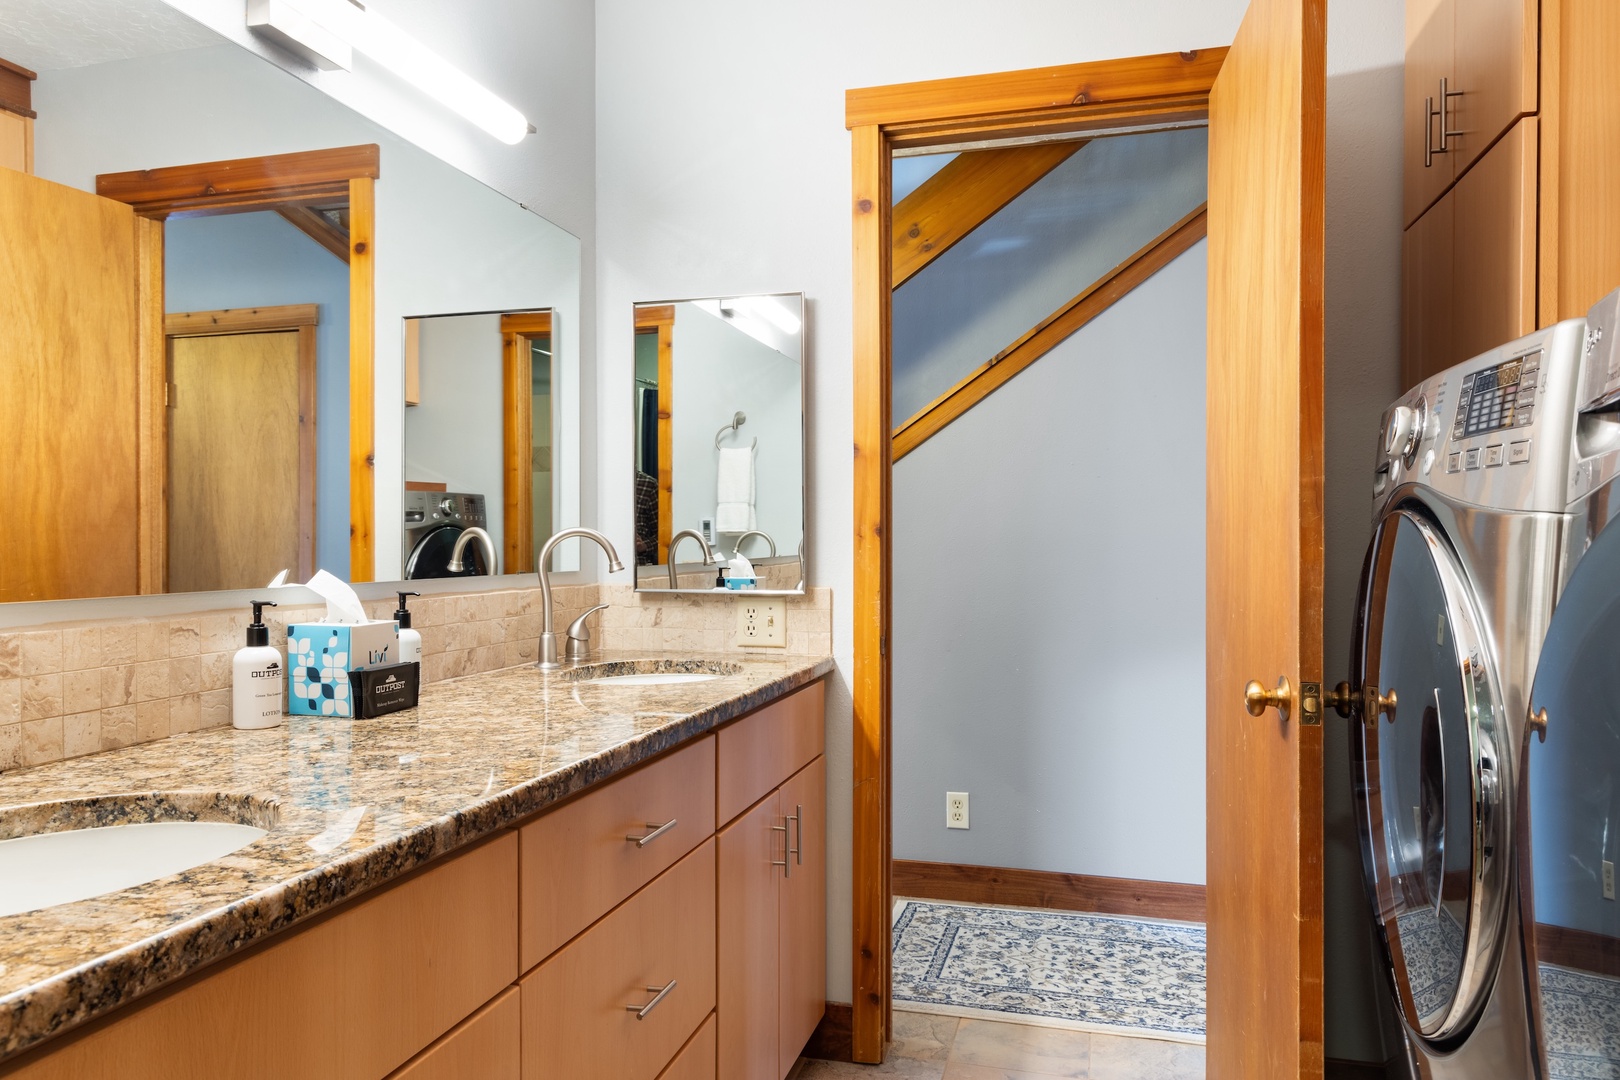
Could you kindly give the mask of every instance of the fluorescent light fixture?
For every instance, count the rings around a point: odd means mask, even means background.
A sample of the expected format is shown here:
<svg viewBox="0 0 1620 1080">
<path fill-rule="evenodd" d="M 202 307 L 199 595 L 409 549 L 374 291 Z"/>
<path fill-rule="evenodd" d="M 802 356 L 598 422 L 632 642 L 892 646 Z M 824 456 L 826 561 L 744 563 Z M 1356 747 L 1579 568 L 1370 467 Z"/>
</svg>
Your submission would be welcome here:
<svg viewBox="0 0 1620 1080">
<path fill-rule="evenodd" d="M 791 336 L 799 333 L 801 326 L 800 318 L 772 296 L 747 296 L 721 300 L 720 305 L 722 313 L 731 316 L 742 314 L 760 318 L 769 323 L 782 333 Z"/>
<path fill-rule="evenodd" d="M 319 67 L 351 67 L 327 51 L 352 48 L 506 144 L 517 144 L 533 129 L 519 111 L 381 15 L 349 0 L 249 0 L 248 25 L 309 58 L 313 54 Z M 255 22 L 255 10 L 262 10 L 264 21 Z"/>
<path fill-rule="evenodd" d="M 349 44 L 285 0 L 248 0 L 246 19 L 249 28 L 324 70 L 346 70 L 352 68 L 352 50 Z"/>
</svg>

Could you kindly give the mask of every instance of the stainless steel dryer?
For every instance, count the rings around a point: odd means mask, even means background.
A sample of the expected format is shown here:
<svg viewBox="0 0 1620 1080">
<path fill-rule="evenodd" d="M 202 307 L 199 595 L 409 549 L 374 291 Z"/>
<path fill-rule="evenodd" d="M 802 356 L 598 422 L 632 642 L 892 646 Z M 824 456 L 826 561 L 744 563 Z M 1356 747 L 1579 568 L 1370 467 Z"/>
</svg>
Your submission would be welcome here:
<svg viewBox="0 0 1620 1080">
<path fill-rule="evenodd" d="M 448 567 L 456 541 L 467 527 L 486 527 L 485 498 L 482 494 L 440 492 L 407 491 L 404 496 L 404 523 L 403 554 L 405 578 L 412 580 L 458 576 L 489 575 L 495 569 L 485 565 L 485 560 L 477 545 L 470 546 L 464 554 L 464 570 L 453 574 Z"/>
<path fill-rule="evenodd" d="M 1518 852 L 1521 918 L 1538 1075 L 1546 1080 L 1620 1076 L 1620 900 L 1616 899 L 1615 866 L 1620 860 L 1620 521 L 1620 326 L 1620 292 L 1594 306 L 1587 319 L 1587 342 L 1574 433 L 1574 464 L 1569 478 L 1568 577 L 1543 647 L 1531 695 L 1523 748 L 1525 797 Z"/>
<path fill-rule="evenodd" d="M 1570 320 L 1476 357 L 1413 388 L 1386 411 L 1375 469 L 1374 534 L 1364 567 L 1352 664 L 1352 765 L 1367 891 L 1417 1076 L 1439 1080 L 1528 1080 L 1533 1058 L 1514 874 L 1515 794 L 1530 684 L 1558 590 L 1565 536 L 1570 429 L 1585 320 Z"/>
</svg>

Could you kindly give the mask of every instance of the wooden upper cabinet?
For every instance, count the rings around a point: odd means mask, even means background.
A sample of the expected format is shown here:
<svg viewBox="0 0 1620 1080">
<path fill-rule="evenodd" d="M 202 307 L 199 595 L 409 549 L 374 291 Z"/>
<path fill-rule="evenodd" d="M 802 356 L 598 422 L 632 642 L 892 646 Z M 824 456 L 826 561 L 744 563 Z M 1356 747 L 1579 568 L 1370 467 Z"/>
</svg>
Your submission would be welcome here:
<svg viewBox="0 0 1620 1080">
<path fill-rule="evenodd" d="M 1536 112 L 1539 44 L 1537 0 L 1409 0 L 1406 16 L 1407 42 L 1403 97 L 1404 223 L 1411 226 L 1518 118 Z"/>
<path fill-rule="evenodd" d="M 1537 112 L 1537 76 L 1539 41 L 1537 0 L 1455 0 L 1455 62 L 1450 87 L 1463 95 L 1454 99 L 1447 113 L 1453 129 L 1462 133 L 1449 143 L 1455 176 L 1460 176 L 1521 117 Z"/>
<path fill-rule="evenodd" d="M 1454 176 L 1454 155 L 1427 153 L 1425 147 L 1438 145 L 1438 121 L 1430 117 L 1425 103 L 1439 93 L 1440 79 L 1450 79 L 1455 66 L 1455 6 L 1463 0 L 1408 0 L 1406 7 L 1406 57 L 1403 80 L 1403 224 L 1410 225 L 1448 188 Z"/>
</svg>

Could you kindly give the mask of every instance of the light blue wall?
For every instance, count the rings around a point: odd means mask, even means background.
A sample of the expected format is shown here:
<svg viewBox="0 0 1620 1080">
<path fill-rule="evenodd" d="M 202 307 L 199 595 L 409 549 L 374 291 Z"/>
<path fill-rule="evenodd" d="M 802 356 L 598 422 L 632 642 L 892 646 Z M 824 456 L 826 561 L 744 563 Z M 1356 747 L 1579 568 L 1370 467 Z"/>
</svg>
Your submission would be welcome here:
<svg viewBox="0 0 1620 1080">
<path fill-rule="evenodd" d="M 1202 241 L 895 466 L 893 486 L 893 841 L 895 858 L 1002 866 L 1127 878 L 1202 883 L 1205 854 L 1204 610 L 1206 245 Z M 946 790 L 970 793 L 971 830 L 946 830 L 944 803 Z"/>
<path fill-rule="evenodd" d="M 165 231 L 166 309 L 169 313 L 246 307 L 318 303 L 317 337 L 317 565 L 345 579 L 349 576 L 348 387 L 349 318 L 348 266 L 273 212 L 169 220 Z M 284 467 L 281 463 L 267 462 L 266 468 Z"/>
</svg>

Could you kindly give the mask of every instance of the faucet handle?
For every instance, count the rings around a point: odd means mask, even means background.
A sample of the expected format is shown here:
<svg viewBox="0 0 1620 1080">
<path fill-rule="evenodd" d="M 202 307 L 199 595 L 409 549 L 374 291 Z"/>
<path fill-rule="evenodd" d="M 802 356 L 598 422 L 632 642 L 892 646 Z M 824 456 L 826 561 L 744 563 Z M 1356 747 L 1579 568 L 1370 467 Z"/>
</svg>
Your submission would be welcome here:
<svg viewBox="0 0 1620 1080">
<path fill-rule="evenodd" d="M 571 660 L 583 660 L 588 656 L 590 648 L 590 640 L 586 622 L 589 616 L 609 606 L 608 604 L 600 604 L 585 611 L 569 625 L 567 632 L 566 659 Z"/>
</svg>

